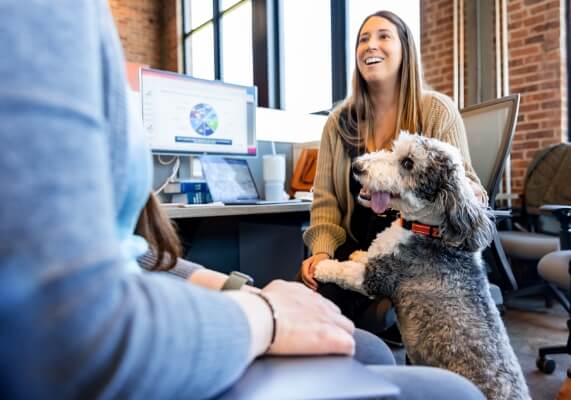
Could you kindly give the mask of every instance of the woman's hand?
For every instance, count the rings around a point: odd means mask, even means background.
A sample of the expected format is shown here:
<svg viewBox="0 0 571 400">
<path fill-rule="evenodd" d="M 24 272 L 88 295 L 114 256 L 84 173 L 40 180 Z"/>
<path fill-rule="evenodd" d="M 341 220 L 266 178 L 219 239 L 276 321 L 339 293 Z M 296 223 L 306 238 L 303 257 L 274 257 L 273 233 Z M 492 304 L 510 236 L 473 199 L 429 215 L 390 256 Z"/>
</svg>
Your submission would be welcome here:
<svg viewBox="0 0 571 400">
<path fill-rule="evenodd" d="M 354 325 L 351 321 L 342 315 L 338 307 L 320 295 L 308 289 L 299 283 L 281 281 L 277 280 L 272 282 L 262 289 L 262 293 L 268 298 L 275 310 L 277 316 L 275 337 L 275 341 L 269 350 L 269 354 L 288 354 L 292 355 L 317 354 L 340 354 L 353 355 L 355 346 L 353 338 Z"/>
<path fill-rule="evenodd" d="M 302 281 L 306 285 L 313 290 L 317 290 L 318 284 L 316 280 L 314 279 L 315 267 L 320 261 L 330 258 L 328 254 L 324 253 L 318 253 L 308 258 L 302 262 L 300 273 Z"/>
</svg>

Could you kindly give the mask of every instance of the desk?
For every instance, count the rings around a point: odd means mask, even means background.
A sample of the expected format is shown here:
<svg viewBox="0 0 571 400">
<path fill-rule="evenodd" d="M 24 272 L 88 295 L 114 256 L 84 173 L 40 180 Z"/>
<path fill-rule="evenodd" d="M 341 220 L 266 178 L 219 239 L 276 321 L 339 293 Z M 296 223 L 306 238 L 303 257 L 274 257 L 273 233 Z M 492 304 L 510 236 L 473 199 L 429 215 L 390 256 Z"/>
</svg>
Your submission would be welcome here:
<svg viewBox="0 0 571 400">
<path fill-rule="evenodd" d="M 184 258 L 224 273 L 238 270 L 254 277 L 256 286 L 263 286 L 275 278 L 293 280 L 304 257 L 304 245 L 302 239 L 302 229 L 309 221 L 310 202 L 285 204 L 224 206 L 220 205 L 204 205 L 181 207 L 165 206 L 166 213 L 177 224 L 184 248 Z"/>
<path fill-rule="evenodd" d="M 232 206 L 218 205 L 193 205 L 181 207 L 169 206 L 164 208 L 171 219 L 186 218 L 215 217 L 243 215 L 270 214 L 302 212 L 309 212 L 311 208 L 311 202 L 300 202 L 302 203 L 280 204 L 254 205 L 236 205 Z"/>
</svg>

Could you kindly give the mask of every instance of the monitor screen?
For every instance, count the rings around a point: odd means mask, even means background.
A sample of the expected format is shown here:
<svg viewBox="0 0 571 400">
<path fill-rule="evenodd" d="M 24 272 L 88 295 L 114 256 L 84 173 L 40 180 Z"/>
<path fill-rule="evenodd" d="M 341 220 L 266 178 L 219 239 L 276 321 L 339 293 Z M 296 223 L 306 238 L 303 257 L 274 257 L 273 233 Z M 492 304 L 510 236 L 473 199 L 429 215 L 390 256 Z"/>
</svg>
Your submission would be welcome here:
<svg viewBox="0 0 571 400">
<path fill-rule="evenodd" d="M 153 153 L 179 155 L 201 153 L 235 155 L 256 155 L 255 117 L 256 107 L 256 88 L 229 84 L 218 81 L 203 80 L 176 73 L 143 68 L 141 72 L 140 82 L 143 122 L 151 149 Z"/>
</svg>

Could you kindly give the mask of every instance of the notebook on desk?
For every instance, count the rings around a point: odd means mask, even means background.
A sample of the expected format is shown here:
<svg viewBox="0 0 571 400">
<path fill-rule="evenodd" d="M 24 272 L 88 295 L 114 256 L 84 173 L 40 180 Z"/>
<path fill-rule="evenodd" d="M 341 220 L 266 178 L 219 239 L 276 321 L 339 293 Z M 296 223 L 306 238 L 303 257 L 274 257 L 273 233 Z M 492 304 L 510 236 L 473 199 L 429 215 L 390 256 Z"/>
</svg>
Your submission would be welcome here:
<svg viewBox="0 0 571 400">
<path fill-rule="evenodd" d="M 227 205 L 246 205 L 279 204 L 298 203 L 301 201 L 296 199 L 290 200 L 262 200 L 257 189 L 246 159 L 237 159 L 215 156 L 204 156 L 200 158 L 204 177 L 207 183 L 210 194 L 214 202 L 221 202 Z"/>
</svg>

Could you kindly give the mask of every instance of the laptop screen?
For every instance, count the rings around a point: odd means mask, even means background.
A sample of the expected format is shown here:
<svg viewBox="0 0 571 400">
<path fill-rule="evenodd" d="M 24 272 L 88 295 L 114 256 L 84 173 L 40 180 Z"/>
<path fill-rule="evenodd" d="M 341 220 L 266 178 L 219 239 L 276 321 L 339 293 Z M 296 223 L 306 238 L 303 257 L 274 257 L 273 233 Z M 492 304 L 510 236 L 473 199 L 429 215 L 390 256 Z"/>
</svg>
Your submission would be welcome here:
<svg viewBox="0 0 571 400">
<path fill-rule="evenodd" d="M 241 200 L 259 200 L 259 196 L 246 159 L 236 159 L 214 156 L 202 156 L 201 161 L 203 172 L 213 201 L 227 202 Z"/>
</svg>

